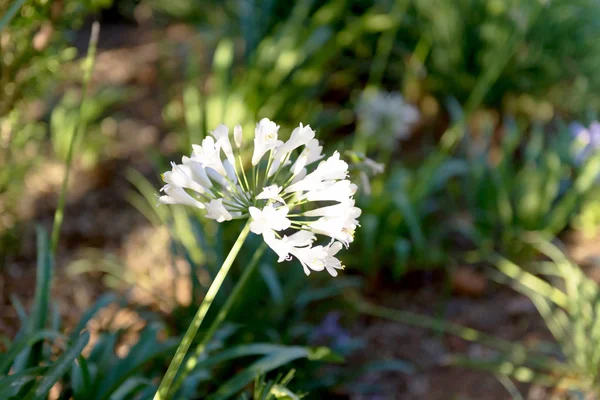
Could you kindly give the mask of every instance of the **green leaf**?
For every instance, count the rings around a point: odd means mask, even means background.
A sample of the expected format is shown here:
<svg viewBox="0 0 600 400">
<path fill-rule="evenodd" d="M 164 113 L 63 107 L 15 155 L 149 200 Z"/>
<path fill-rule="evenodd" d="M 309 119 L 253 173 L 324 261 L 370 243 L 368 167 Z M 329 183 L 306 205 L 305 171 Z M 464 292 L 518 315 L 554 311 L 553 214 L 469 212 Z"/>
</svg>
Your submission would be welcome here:
<svg viewBox="0 0 600 400">
<path fill-rule="evenodd" d="M 28 318 L 25 308 L 22 303 L 18 298 L 16 295 L 11 294 L 10 297 L 11 302 L 19 318 L 19 320 L 22 326 L 26 326 Z"/>
<path fill-rule="evenodd" d="M 27 0 L 16 0 L 10 7 L 6 13 L 0 20 L 0 31 L 2 31 L 6 25 L 8 25 L 13 17 L 14 17 L 26 1 Z"/>
<path fill-rule="evenodd" d="M 49 249 L 48 235 L 45 229 L 40 226 L 36 226 L 37 236 L 37 263 L 36 282 L 35 301 L 33 311 L 30 320 L 30 332 L 44 328 L 46 323 L 49 306 L 50 287 L 52 276 L 52 266 L 51 255 Z"/>
<path fill-rule="evenodd" d="M 10 348 L 3 356 L 0 362 L 0 375 L 4 375 L 8 373 L 14 359 L 24 350 L 45 339 L 52 339 L 62 337 L 60 333 L 49 331 L 38 331 L 32 335 L 23 337 L 12 344 Z"/>
<path fill-rule="evenodd" d="M 92 379 L 88 365 L 87 360 L 82 356 L 77 357 L 79 362 L 73 363 L 71 374 L 71 383 L 73 391 L 74 398 L 89 398 L 88 394 L 92 392 Z"/>
<path fill-rule="evenodd" d="M 13 396 L 16 396 L 23 386 L 24 385 L 34 380 L 41 375 L 47 370 L 47 367 L 34 367 L 21 371 L 17 373 L 0 378 L 0 399 L 7 399 Z"/>
<path fill-rule="evenodd" d="M 155 324 L 148 326 L 142 333 L 139 340 L 126 357 L 120 360 L 115 364 L 104 364 L 109 370 L 104 369 L 98 373 L 104 374 L 104 379 L 98 383 L 98 390 L 96 398 L 107 399 L 119 389 L 124 382 L 147 363 L 153 359 L 165 354 L 172 352 L 178 343 L 174 340 L 170 340 L 164 343 L 158 342 L 157 337 L 160 327 Z M 107 358 L 114 355 L 112 347 L 108 347 L 109 349 Z"/>
<path fill-rule="evenodd" d="M 274 303 L 278 304 L 282 303 L 284 298 L 283 291 L 281 284 L 278 278 L 276 273 L 273 268 L 270 264 L 262 264 L 259 268 L 259 272 L 263 279 Z"/>
<path fill-rule="evenodd" d="M 77 357 L 79 357 L 83 349 L 87 344 L 90 338 L 90 333 L 85 330 L 77 339 L 56 361 L 50 368 L 47 374 L 45 374 L 35 392 L 31 391 L 27 398 L 33 398 L 32 395 L 41 400 L 46 397 L 53 385 L 62 378 Z"/>
<path fill-rule="evenodd" d="M 344 358 L 338 354 L 333 352 L 330 348 L 321 346 L 321 347 L 312 348 L 308 348 L 308 359 L 312 361 L 320 361 L 334 363 L 339 363 L 344 361 Z"/>
<path fill-rule="evenodd" d="M 237 393 L 254 380 L 256 376 L 264 374 L 300 358 L 308 358 L 311 354 L 310 349 L 301 347 L 287 347 L 265 356 L 260 359 L 226 382 L 212 395 L 207 398 L 211 400 L 227 399 Z"/>
<path fill-rule="evenodd" d="M 420 254 L 426 249 L 426 242 L 418 216 L 408 198 L 403 191 L 397 191 L 394 196 L 394 202 L 404 216 L 412 240 L 416 251 Z"/>
<path fill-rule="evenodd" d="M 118 389 L 114 391 L 110 397 L 110 400 L 123 400 L 133 398 L 135 393 L 140 391 L 147 387 L 152 387 L 154 391 L 155 389 L 151 379 L 140 377 L 131 377 L 119 385 Z"/>
<path fill-rule="evenodd" d="M 252 343 L 254 344 L 242 345 L 233 347 L 206 358 L 200 361 L 196 364 L 196 369 L 211 367 L 224 361 L 243 357 L 247 356 L 271 354 L 291 347 L 267 343 Z M 303 349 L 305 348 L 299 347 L 299 348 Z"/>
</svg>

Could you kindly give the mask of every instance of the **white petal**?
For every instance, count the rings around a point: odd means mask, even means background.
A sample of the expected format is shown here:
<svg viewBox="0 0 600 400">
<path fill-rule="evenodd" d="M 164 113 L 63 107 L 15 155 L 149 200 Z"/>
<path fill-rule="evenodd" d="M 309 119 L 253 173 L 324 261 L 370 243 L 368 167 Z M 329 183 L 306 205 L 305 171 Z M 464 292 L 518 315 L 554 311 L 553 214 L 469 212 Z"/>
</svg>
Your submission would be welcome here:
<svg viewBox="0 0 600 400">
<path fill-rule="evenodd" d="M 334 205 L 328 206 L 307 211 L 302 215 L 309 216 L 336 216 L 334 217 L 352 216 L 353 218 L 357 218 L 361 215 L 361 211 L 358 207 L 354 207 L 355 201 L 351 198 Z"/>
<path fill-rule="evenodd" d="M 228 221 L 232 219 L 232 216 L 227 209 L 223 206 L 223 199 L 214 199 L 209 202 L 206 206 L 207 213 L 206 217 L 210 219 L 214 219 L 218 222 Z"/>
<path fill-rule="evenodd" d="M 292 179 L 291 184 L 294 184 L 300 181 L 305 178 L 307 174 L 307 170 L 308 169 L 304 168 Z"/>
<path fill-rule="evenodd" d="M 205 170 L 207 174 L 208 177 L 213 181 L 224 187 L 228 187 L 229 185 L 226 179 L 225 180 L 226 172 L 225 170 L 224 173 L 225 174 L 221 174 L 211 167 L 206 167 Z"/>
<path fill-rule="evenodd" d="M 204 193 L 205 189 L 202 185 L 194 180 L 192 172 L 190 168 L 184 165 L 179 165 L 172 162 L 172 170 L 168 171 L 163 174 L 163 180 L 167 183 L 172 185 L 190 189 L 195 191 L 199 193 Z"/>
<path fill-rule="evenodd" d="M 312 232 L 328 236 L 341 242 L 347 247 L 354 239 L 354 232 L 359 223 L 356 219 L 349 217 L 329 217 L 325 216 L 320 218 L 316 221 L 310 222 L 309 225 Z"/>
<path fill-rule="evenodd" d="M 183 164 L 189 167 L 192 173 L 193 178 L 203 186 L 203 187 L 208 188 L 212 187 L 212 183 L 208 177 L 204 168 L 200 162 L 196 161 L 184 156 L 182 159 Z"/>
<path fill-rule="evenodd" d="M 320 184 L 324 181 L 344 179 L 348 176 L 348 164 L 344 161 L 340 159 L 340 154 L 336 151 L 333 155 L 326 160 L 320 163 L 316 170 L 309 174 L 303 179 L 287 187 L 284 192 L 287 193 L 297 191 L 315 190 L 318 189 Z"/>
<path fill-rule="evenodd" d="M 271 200 L 275 200 L 285 205 L 285 201 L 279 195 L 280 191 L 281 193 L 282 188 L 276 185 L 272 185 L 263 189 L 263 190 L 260 194 L 256 196 L 256 199 Z"/>
<path fill-rule="evenodd" d="M 236 176 L 234 164 L 230 164 L 229 160 L 225 160 L 223 163 L 224 168 L 226 172 L 227 176 L 232 183 L 237 183 L 237 176 Z"/>
<path fill-rule="evenodd" d="M 286 155 L 297 148 L 301 146 L 306 145 L 313 139 L 315 135 L 315 131 L 311 129 L 309 125 L 305 126 L 301 123 L 298 127 L 294 129 L 289 140 L 280 146 L 277 150 L 274 155 L 275 159 L 281 160 L 285 158 Z"/>
<path fill-rule="evenodd" d="M 254 148 L 252 159 L 252 164 L 257 166 L 264 154 L 268 151 L 278 147 L 283 143 L 278 138 L 278 134 L 279 126 L 273 122 L 266 118 L 263 118 L 257 125 L 255 129 Z"/>
<path fill-rule="evenodd" d="M 342 180 L 326 186 L 319 187 L 315 190 L 308 191 L 304 196 L 310 201 L 336 201 L 341 202 L 347 200 L 356 193 L 357 187 L 356 185 L 347 180 Z"/>
<path fill-rule="evenodd" d="M 284 230 L 290 227 L 291 221 L 286 217 L 289 211 L 288 207 L 282 207 L 277 209 L 272 205 L 267 205 L 261 210 L 254 207 L 250 207 L 249 210 L 252 220 L 250 227 L 251 231 L 256 234 L 261 234 L 268 229 L 278 231 Z"/>
<path fill-rule="evenodd" d="M 284 239 L 278 239 L 276 238 L 273 230 L 266 230 L 263 234 L 263 238 L 265 242 L 278 256 L 278 262 L 281 262 L 285 260 L 289 260 L 289 253 L 292 246 L 289 242 Z"/>
<path fill-rule="evenodd" d="M 203 139 L 201 146 L 197 145 L 192 145 L 194 152 L 192 159 L 197 161 L 201 163 L 205 168 L 210 167 L 214 169 L 219 173 L 226 176 L 226 172 L 223 166 L 220 156 L 220 147 L 216 146 L 216 144 L 213 138 L 209 136 Z"/>
<path fill-rule="evenodd" d="M 316 236 L 311 232 L 307 230 L 300 230 L 286 238 L 287 241 L 295 247 L 302 247 L 310 245 L 316 240 Z"/>
<path fill-rule="evenodd" d="M 242 128 L 240 124 L 236 124 L 234 128 L 234 141 L 235 143 L 237 148 L 241 148 L 242 147 L 243 133 Z"/>
<path fill-rule="evenodd" d="M 270 167 L 268 172 L 268 176 L 269 178 L 273 176 L 277 171 L 279 168 L 281 164 L 281 161 L 278 159 L 273 159 L 273 160 Z"/>
<path fill-rule="evenodd" d="M 229 129 L 225 124 L 220 124 L 214 131 L 208 132 L 214 136 L 216 141 L 215 144 L 218 149 L 222 149 L 230 163 L 235 164 L 235 161 L 229 136 Z"/>
<path fill-rule="evenodd" d="M 308 159 L 307 155 L 303 153 L 299 157 L 292 167 L 292 171 L 293 177 L 295 177 L 299 175 L 302 171 L 306 171 L 305 167 L 307 163 Z"/>
<path fill-rule="evenodd" d="M 323 248 L 322 246 L 315 246 L 313 247 L 291 248 L 293 249 L 289 252 L 300 261 L 304 269 L 305 274 L 309 275 L 311 270 L 316 271 L 320 271 L 324 270 L 325 266 L 325 260 L 327 256 L 327 252 Z"/>
<path fill-rule="evenodd" d="M 202 209 L 206 207 L 204 204 L 195 199 L 190 195 L 182 188 L 180 187 L 167 184 L 160 190 L 165 191 L 166 195 L 159 197 L 159 202 L 163 204 L 177 204 L 186 205 Z"/>
<path fill-rule="evenodd" d="M 308 156 L 307 165 L 317 161 L 323 158 L 322 152 L 323 148 L 319 143 L 318 139 L 313 139 L 308 143 L 303 151 Z"/>
</svg>

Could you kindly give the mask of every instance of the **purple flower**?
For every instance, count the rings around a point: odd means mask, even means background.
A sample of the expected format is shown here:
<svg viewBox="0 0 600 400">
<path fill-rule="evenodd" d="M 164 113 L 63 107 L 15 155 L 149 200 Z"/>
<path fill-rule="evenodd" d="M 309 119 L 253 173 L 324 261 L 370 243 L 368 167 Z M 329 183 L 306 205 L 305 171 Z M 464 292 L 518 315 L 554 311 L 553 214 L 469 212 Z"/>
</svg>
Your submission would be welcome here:
<svg viewBox="0 0 600 400">
<path fill-rule="evenodd" d="M 320 324 L 315 330 L 312 335 L 312 341 L 329 343 L 333 348 L 344 347 L 351 342 L 351 338 L 347 330 L 342 327 L 339 322 L 341 315 L 338 311 L 332 311 L 327 314 Z"/>
<path fill-rule="evenodd" d="M 578 122 L 574 122 L 569 125 L 569 129 L 578 146 L 577 154 L 575 156 L 575 161 L 579 164 L 583 162 L 588 158 L 596 151 L 600 148 L 600 122 L 595 121 L 590 124 L 589 128 L 587 128 Z"/>
</svg>

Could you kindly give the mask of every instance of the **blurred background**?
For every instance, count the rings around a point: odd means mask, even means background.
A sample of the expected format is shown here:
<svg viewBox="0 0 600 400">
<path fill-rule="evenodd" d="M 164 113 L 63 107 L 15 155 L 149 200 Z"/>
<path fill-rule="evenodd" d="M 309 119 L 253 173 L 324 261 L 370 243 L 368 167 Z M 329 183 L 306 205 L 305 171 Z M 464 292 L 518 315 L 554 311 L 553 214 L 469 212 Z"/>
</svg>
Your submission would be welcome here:
<svg viewBox="0 0 600 400">
<path fill-rule="evenodd" d="M 241 227 L 238 223 L 218 224 L 185 207 L 156 207 L 161 174 L 219 124 L 241 124 L 248 133 L 263 116 L 275 120 L 287 133 L 301 122 L 312 126 L 328 153 L 337 149 L 351 164 L 352 180 L 360 186 L 356 204 L 363 210 L 355 241 L 341 257 L 347 269 L 335 279 L 320 273 L 305 277 L 298 263 L 278 264 L 272 254 L 266 254 L 222 328 L 210 345 L 210 353 L 181 384 L 179 399 L 221 398 L 438 399 L 594 399 L 600 396 L 600 291 L 596 282 L 600 279 L 600 125 L 595 120 L 600 104 L 600 3 L 596 0 L 227 0 L 0 0 L 0 351 L 0 398 L 23 398 L 29 390 L 50 399 L 151 399 L 176 347 Z M 260 242 L 256 236 L 245 245 L 208 318 L 213 319 Z M 62 218 L 60 237 L 47 243 L 55 218 Z M 97 42 L 90 37 L 94 20 L 101 24 Z M 88 342 L 77 340 L 83 328 L 91 334 Z M 68 186 L 62 188 L 64 177 L 70 167 Z"/>
</svg>

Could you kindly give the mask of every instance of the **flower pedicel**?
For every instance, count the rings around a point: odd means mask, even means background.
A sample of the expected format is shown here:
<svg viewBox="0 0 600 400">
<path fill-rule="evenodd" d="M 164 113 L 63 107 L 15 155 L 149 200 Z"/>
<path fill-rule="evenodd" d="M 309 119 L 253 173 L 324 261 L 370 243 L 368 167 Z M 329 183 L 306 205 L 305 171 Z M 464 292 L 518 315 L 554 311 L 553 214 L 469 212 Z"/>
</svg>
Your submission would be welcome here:
<svg viewBox="0 0 600 400">
<path fill-rule="evenodd" d="M 337 276 L 337 270 L 345 268 L 335 256 L 343 246 L 348 247 L 353 240 L 361 210 L 355 206 L 353 197 L 358 187 L 348 180 L 348 164 L 341 159 L 337 151 L 325 160 L 314 130 L 301 124 L 293 130 L 289 139 L 285 143 L 278 138 L 279 126 L 265 117 L 256 125 L 252 159 L 247 173 L 240 152 L 242 145 L 242 128 L 237 124 L 233 131 L 234 147 L 230 140 L 229 127 L 220 125 L 203 140 L 201 145 L 193 145 L 192 157 L 183 157 L 181 164 L 172 163 L 172 170 L 164 173 L 163 178 L 166 184 L 161 190 L 165 194 L 158 199 L 161 204 L 181 204 L 206 210 L 206 217 L 221 222 L 237 219 L 251 218 L 250 230 L 256 234 L 262 235 L 265 242 L 279 257 L 279 262 L 299 259 L 307 276 L 312 271 L 326 271 L 333 276 Z M 317 245 L 317 235 L 327 236 L 331 239 L 326 243 Z"/>
</svg>

